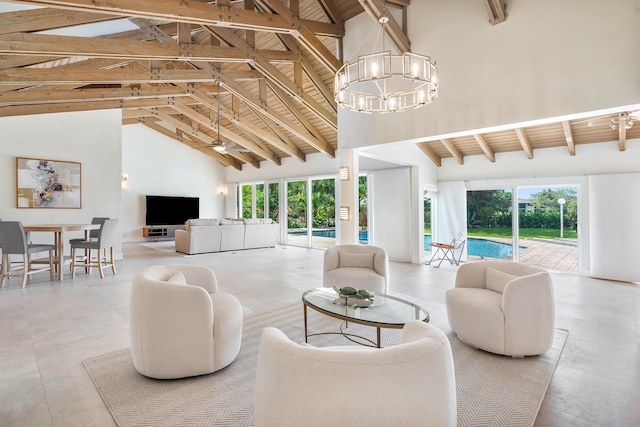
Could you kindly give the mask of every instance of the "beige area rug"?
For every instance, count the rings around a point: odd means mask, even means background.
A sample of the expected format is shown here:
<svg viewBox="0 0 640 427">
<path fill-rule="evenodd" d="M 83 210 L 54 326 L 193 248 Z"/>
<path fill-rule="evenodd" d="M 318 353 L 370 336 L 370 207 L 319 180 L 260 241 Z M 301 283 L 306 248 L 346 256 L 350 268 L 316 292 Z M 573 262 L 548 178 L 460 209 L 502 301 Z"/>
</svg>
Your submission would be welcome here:
<svg viewBox="0 0 640 427">
<path fill-rule="evenodd" d="M 271 311 L 252 314 L 245 317 L 241 351 L 236 360 L 226 368 L 210 375 L 176 380 L 153 380 L 140 375 L 134 368 L 129 348 L 84 360 L 84 364 L 118 426 L 253 426 L 254 387 L 258 348 L 261 331 L 265 326 L 276 326 L 297 343 L 304 341 L 304 334 L 301 303 L 293 303 Z M 456 375 L 458 410 L 458 426 L 532 426 L 563 348 L 568 332 L 557 329 L 552 350 L 541 356 L 522 358 L 510 358 L 494 355 L 471 348 L 449 333 L 453 351 Z M 309 332 L 334 331 L 340 326 L 337 320 L 309 310 Z M 336 345 L 353 345 L 339 335 L 322 335 L 308 338 L 310 343 L 317 346 Z M 388 346 L 398 342 L 400 330 L 382 329 L 383 345 Z M 350 324 L 349 329 L 363 328 L 361 332 L 373 338 L 376 329 Z"/>
</svg>

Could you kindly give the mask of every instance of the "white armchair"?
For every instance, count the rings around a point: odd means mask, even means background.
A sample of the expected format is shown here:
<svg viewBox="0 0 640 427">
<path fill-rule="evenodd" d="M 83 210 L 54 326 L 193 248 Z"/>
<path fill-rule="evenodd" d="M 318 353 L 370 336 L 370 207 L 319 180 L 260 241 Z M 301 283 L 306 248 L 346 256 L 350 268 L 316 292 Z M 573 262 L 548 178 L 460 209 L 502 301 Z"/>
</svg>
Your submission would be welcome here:
<svg viewBox="0 0 640 427">
<path fill-rule="evenodd" d="M 465 264 L 460 266 L 456 275 L 455 288 L 448 290 L 445 297 L 449 323 L 453 331 L 466 343 L 489 352 L 511 356 L 525 356 L 541 354 L 547 351 L 553 343 L 555 320 L 555 307 L 552 280 L 550 275 L 546 270 L 514 262 L 496 261 L 487 261 Z"/>
<path fill-rule="evenodd" d="M 352 426 L 455 426 L 457 417 L 454 368 L 450 344 L 444 333 L 436 327 L 420 321 L 410 321 L 403 328 L 401 344 L 381 349 L 351 346 L 319 348 L 292 342 L 277 328 L 265 328 L 262 334 L 258 357 L 255 406 L 255 427 L 293 426 L 318 427 L 347 425 Z"/>
<path fill-rule="evenodd" d="M 388 253 L 382 248 L 369 245 L 336 245 L 325 250 L 323 270 L 323 287 L 339 287 L 350 286 L 382 293 L 388 293 L 390 284 Z"/>
<path fill-rule="evenodd" d="M 234 360 L 239 352 L 242 335 L 243 313 L 239 300 L 234 295 L 218 293 L 217 281 L 214 272 L 207 267 L 187 265 L 161 265 L 147 268 L 137 273 L 133 280 L 130 309 L 130 328 L 131 350 L 135 367 L 140 373 L 151 378 L 162 379 L 180 378 L 211 373 L 227 366 Z"/>
</svg>

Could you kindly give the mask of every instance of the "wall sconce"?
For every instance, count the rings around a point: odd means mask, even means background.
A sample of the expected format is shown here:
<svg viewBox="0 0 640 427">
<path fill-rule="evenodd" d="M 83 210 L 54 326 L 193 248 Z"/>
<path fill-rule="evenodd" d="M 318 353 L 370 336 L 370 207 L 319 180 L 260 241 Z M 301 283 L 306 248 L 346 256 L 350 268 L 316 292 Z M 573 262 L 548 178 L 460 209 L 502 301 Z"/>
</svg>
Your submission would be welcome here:
<svg viewBox="0 0 640 427">
<path fill-rule="evenodd" d="M 122 182 L 124 182 L 128 181 L 129 176 L 128 173 L 122 173 Z"/>
<path fill-rule="evenodd" d="M 339 177 L 341 181 L 346 181 L 350 180 L 350 172 L 348 167 L 344 166 L 339 168 Z"/>
<path fill-rule="evenodd" d="M 340 206 L 339 216 L 341 221 L 350 221 L 350 207 L 348 206 Z"/>
<path fill-rule="evenodd" d="M 219 193 L 221 196 L 225 196 L 226 194 L 226 188 L 224 186 L 220 186 L 222 187 L 219 187 Z"/>
</svg>

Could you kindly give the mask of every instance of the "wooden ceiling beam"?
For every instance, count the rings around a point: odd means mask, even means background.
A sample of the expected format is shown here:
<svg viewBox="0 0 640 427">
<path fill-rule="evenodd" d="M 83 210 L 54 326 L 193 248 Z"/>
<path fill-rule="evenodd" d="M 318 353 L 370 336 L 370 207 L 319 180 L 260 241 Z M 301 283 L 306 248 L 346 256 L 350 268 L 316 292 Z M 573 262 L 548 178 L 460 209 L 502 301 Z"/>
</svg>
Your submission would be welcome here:
<svg viewBox="0 0 640 427">
<path fill-rule="evenodd" d="M 113 100 L 136 99 L 189 96 L 180 89 L 174 86 L 156 87 L 147 86 L 141 87 L 131 87 L 112 89 L 114 88 L 62 90 L 31 90 L 17 91 L 6 93 L 0 93 L 0 106 L 10 105 L 37 104 L 48 104 L 68 102 L 109 101 Z"/>
<path fill-rule="evenodd" d="M 137 119 L 136 123 L 142 124 L 157 132 L 182 143 L 193 149 L 199 149 L 200 145 L 196 142 L 193 141 L 181 132 L 173 132 L 157 123 L 156 119 Z M 238 170 L 242 171 L 242 164 L 233 159 L 230 159 L 219 153 L 214 150 L 198 150 L 208 156 L 213 158 L 224 166 L 231 166 Z"/>
<path fill-rule="evenodd" d="M 464 158 L 462 154 L 453 143 L 450 139 L 441 139 L 440 141 L 453 157 L 457 160 L 460 165 L 464 165 Z"/>
<path fill-rule="evenodd" d="M 208 145 L 213 143 L 216 140 L 203 132 L 198 131 L 197 124 L 195 127 L 172 115 L 160 111 L 156 109 L 152 109 L 151 112 L 153 116 L 158 118 L 164 122 L 171 125 L 185 133 L 192 139 L 196 139 L 204 144 Z M 208 148 L 201 145 L 195 149 L 199 150 Z M 216 152 L 212 148 L 206 151 Z M 222 154 L 217 152 L 222 158 L 226 157 Z"/>
<path fill-rule="evenodd" d="M 569 122 L 570 121 L 562 121 L 562 125 L 565 137 L 565 138 L 569 153 L 571 156 L 575 156 L 576 153 L 575 148 L 575 144 L 572 133 L 571 126 Z"/>
<path fill-rule="evenodd" d="M 271 80 L 267 79 L 267 84 L 271 90 L 278 98 L 296 118 L 303 126 L 321 142 L 324 144 L 324 148 L 328 146 L 325 139 L 309 119 L 302 113 L 294 102 L 289 98 L 288 94 L 281 89 L 278 85 L 274 84 Z"/>
<path fill-rule="evenodd" d="M 148 108 L 160 105 L 164 105 L 164 101 L 160 99 L 144 99 L 140 100 L 121 100 L 90 102 L 80 102 L 51 104 L 29 105 L 5 106 L 0 107 L 0 117 L 17 116 L 43 114 L 97 110 L 136 108 Z"/>
<path fill-rule="evenodd" d="M 337 115 L 335 111 L 330 111 L 323 107 L 310 96 L 298 90 L 296 84 L 289 79 L 285 74 L 276 67 L 268 62 L 268 60 L 257 51 L 251 54 L 251 64 L 266 76 L 281 89 L 297 102 L 306 107 L 318 117 L 335 130 L 337 130 Z M 242 51 L 251 51 L 251 47 L 235 33 L 228 29 L 212 27 L 204 27 L 209 31 L 234 47 Z"/>
<path fill-rule="evenodd" d="M 201 70 L 162 70 L 156 71 L 119 69 L 97 70 L 51 69 L 14 69 L 0 71 L 0 85 L 21 85 L 54 84 L 60 85 L 69 84 L 81 85 L 96 84 L 133 84 L 156 83 L 177 83 L 210 82 L 214 79 L 210 72 Z"/>
<path fill-rule="evenodd" d="M 177 111 L 181 113 L 207 128 L 219 133 L 222 138 L 232 141 L 241 147 L 248 149 L 263 158 L 269 159 L 273 154 L 265 153 L 264 150 L 252 141 L 248 140 L 225 127 L 221 125 L 218 130 L 218 125 L 217 121 L 210 118 L 177 99 L 173 98 L 168 100 L 169 105 Z M 254 164 L 255 160 L 250 163 Z M 255 167 L 259 168 L 259 164 Z"/>
<path fill-rule="evenodd" d="M 334 73 L 343 65 L 321 41 L 317 38 L 315 34 L 304 21 L 303 21 L 288 8 L 285 3 L 280 0 L 261 0 L 260 2 L 285 19 L 294 30 L 293 34 L 309 52 L 313 54 L 316 59 L 331 72 Z"/>
<path fill-rule="evenodd" d="M 0 36 L 0 54 L 10 55 L 61 56 L 99 57 L 136 60 L 208 61 L 241 62 L 248 62 L 247 54 L 235 48 L 194 45 L 182 45 L 178 44 L 170 45 L 164 43 L 149 41 L 145 42 L 126 40 L 114 40 L 97 37 L 91 38 L 81 37 L 20 33 Z"/>
<path fill-rule="evenodd" d="M 407 52 L 411 50 L 411 44 L 408 37 L 392 15 L 389 13 L 385 13 L 385 6 L 382 0 L 359 0 L 359 2 L 370 17 L 378 24 L 380 17 L 384 12 L 389 19 L 384 28 L 385 32 L 398 50 L 401 52 Z"/>
<path fill-rule="evenodd" d="M 327 144 L 325 144 L 316 137 L 307 129 L 292 122 L 274 111 L 270 111 L 267 106 L 262 103 L 259 99 L 255 99 L 252 94 L 241 86 L 229 79 L 225 79 L 222 75 L 218 74 L 221 79 L 221 84 L 243 100 L 243 102 L 271 119 L 308 144 L 318 149 L 331 157 L 335 157 L 335 150 Z"/>
<path fill-rule="evenodd" d="M 528 158 L 529 159 L 533 159 L 533 150 L 530 142 L 523 128 L 516 128 L 515 131 L 519 140 L 520 143 Z"/>
<path fill-rule="evenodd" d="M 321 6 L 327 16 L 330 20 L 341 28 L 344 28 L 344 22 L 342 16 L 336 7 L 333 0 L 318 0 Z"/>
<path fill-rule="evenodd" d="M 248 104 L 249 111 L 259 120 L 272 132 L 281 140 L 284 145 L 281 149 L 282 150 L 293 157 L 297 158 L 302 162 L 306 162 L 306 155 L 300 149 L 289 137 L 282 126 L 281 126 L 267 115 L 263 114 L 256 108 Z M 289 154 L 294 153 L 296 154 Z"/>
<path fill-rule="evenodd" d="M 4 34 L 26 32 L 44 31 L 85 24 L 108 21 L 122 18 L 122 16 L 91 13 L 49 8 L 39 8 L 41 9 L 24 10 L 13 12 L 0 13 L 0 35 Z"/>
<path fill-rule="evenodd" d="M 417 143 L 418 148 L 424 152 L 433 162 L 436 166 L 441 167 L 442 162 L 440 157 L 432 148 L 428 146 L 426 142 L 422 142 L 424 143 Z"/>
<path fill-rule="evenodd" d="M 243 29 L 251 29 L 259 31 L 293 33 L 290 22 L 279 16 L 275 15 L 266 16 L 254 11 L 186 0 L 164 0 L 160 2 L 151 1 L 147 2 L 123 0 L 111 0 L 107 2 L 98 2 L 91 0 L 11 0 L 15 3 L 44 6 L 65 9 L 114 15 L 121 15 L 168 21 L 191 23 L 199 25 L 214 25 Z"/>
<path fill-rule="evenodd" d="M 492 162 L 495 162 L 495 152 L 485 140 L 483 136 L 478 134 L 474 134 L 473 136 L 476 141 L 484 153 L 487 158 Z"/>
<path fill-rule="evenodd" d="M 310 61 L 305 55 L 306 51 L 300 47 L 295 37 L 288 35 L 279 35 L 280 39 L 286 47 L 300 59 L 303 69 L 313 84 L 332 108 L 334 112 L 337 112 L 337 106 L 334 98 L 333 89 L 327 86 L 322 78 L 313 67 Z"/>
<path fill-rule="evenodd" d="M 272 145 L 282 149 L 281 146 L 285 144 L 274 136 L 255 126 L 250 121 L 246 120 L 240 115 L 234 112 L 229 113 L 226 109 L 221 108 L 220 114 L 229 120 L 236 126 L 240 128 L 245 132 L 250 133 Z M 217 103 L 210 95 L 199 89 L 194 85 L 179 85 L 183 90 L 199 102 L 211 109 L 217 110 Z M 281 159 L 269 149 L 261 146 L 260 149 L 254 150 L 257 154 L 270 161 L 278 165 L 281 165 Z M 297 155 L 295 152 L 289 155 Z"/>
<path fill-rule="evenodd" d="M 493 25 L 495 25 L 506 21 L 507 16 L 506 11 L 506 5 L 504 4 L 504 0 L 483 0 L 484 5 L 487 12 L 489 16 L 489 22 Z"/>
<path fill-rule="evenodd" d="M 46 6 L 51 8 L 78 11 L 91 13 L 152 19 L 162 21 L 184 22 L 199 25 L 209 25 L 248 30 L 293 34 L 297 33 L 297 29 L 293 28 L 292 22 L 279 15 L 270 14 L 266 15 L 255 11 L 221 5 L 185 0 L 164 0 L 160 2 L 151 1 L 147 2 L 123 0 L 111 0 L 107 2 L 98 2 L 91 0 L 12 0 L 13 3 L 41 6 Z M 300 25 L 305 27 L 312 26 L 323 35 L 335 37 L 341 37 L 345 34 L 337 25 L 305 20 L 299 20 Z"/>
</svg>

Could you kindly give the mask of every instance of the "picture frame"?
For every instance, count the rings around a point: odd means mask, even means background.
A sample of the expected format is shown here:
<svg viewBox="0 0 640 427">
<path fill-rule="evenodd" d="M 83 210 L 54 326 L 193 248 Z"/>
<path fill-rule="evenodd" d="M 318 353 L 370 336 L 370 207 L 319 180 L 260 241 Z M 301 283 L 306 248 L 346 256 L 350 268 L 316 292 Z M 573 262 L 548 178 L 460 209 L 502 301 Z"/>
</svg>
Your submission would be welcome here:
<svg viewBox="0 0 640 427">
<path fill-rule="evenodd" d="M 16 208 L 71 209 L 81 209 L 82 205 L 81 168 L 81 163 L 77 162 L 16 157 Z"/>
</svg>

